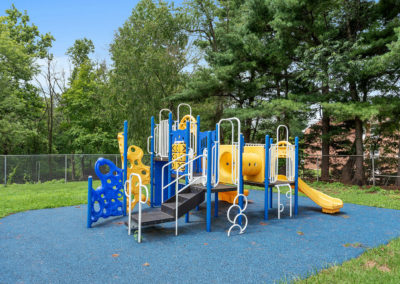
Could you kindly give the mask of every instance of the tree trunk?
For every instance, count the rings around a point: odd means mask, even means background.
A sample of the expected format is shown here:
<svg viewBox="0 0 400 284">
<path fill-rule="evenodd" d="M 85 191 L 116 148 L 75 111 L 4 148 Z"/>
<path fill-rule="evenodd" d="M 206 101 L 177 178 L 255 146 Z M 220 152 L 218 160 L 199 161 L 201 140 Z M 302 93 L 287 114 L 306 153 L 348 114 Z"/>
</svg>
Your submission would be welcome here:
<svg viewBox="0 0 400 284">
<path fill-rule="evenodd" d="M 363 132 L 363 123 L 359 117 L 355 117 L 355 142 L 356 156 L 357 154 L 355 165 L 355 173 L 353 179 L 352 178 L 352 183 L 360 186 L 365 184 L 364 164 L 363 149 L 363 138 L 362 140 Z"/>
<path fill-rule="evenodd" d="M 246 119 L 245 122 L 245 126 L 246 126 L 243 132 L 244 139 L 245 143 L 249 143 L 250 141 L 251 133 L 251 129 L 252 119 Z"/>
<path fill-rule="evenodd" d="M 346 163 L 343 167 L 341 172 L 341 176 L 340 181 L 341 182 L 345 184 L 351 184 L 353 175 L 353 171 L 355 162 L 355 158 L 354 156 L 350 156 Z M 354 141 L 351 148 L 350 153 L 353 154 L 355 149 L 355 141 Z"/>
<path fill-rule="evenodd" d="M 351 184 L 352 180 L 352 175 L 355 162 L 355 158 L 351 156 L 347 161 L 343 168 L 342 167 L 342 172 L 340 182 L 344 184 Z"/>
<path fill-rule="evenodd" d="M 321 180 L 324 181 L 329 181 L 329 164 L 330 144 L 330 119 L 329 115 L 327 115 L 325 111 L 323 111 L 322 122 L 322 149 L 321 170 Z"/>
</svg>

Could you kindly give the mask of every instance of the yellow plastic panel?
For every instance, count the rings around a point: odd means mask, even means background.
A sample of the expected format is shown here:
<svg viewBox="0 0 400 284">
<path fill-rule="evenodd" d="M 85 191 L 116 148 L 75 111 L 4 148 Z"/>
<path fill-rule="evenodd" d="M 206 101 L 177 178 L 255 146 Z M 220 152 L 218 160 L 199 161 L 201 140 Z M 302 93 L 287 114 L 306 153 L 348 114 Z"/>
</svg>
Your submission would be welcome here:
<svg viewBox="0 0 400 284">
<path fill-rule="evenodd" d="M 245 146 L 243 156 L 243 168 L 244 180 L 247 181 L 262 183 L 264 182 L 265 162 L 265 150 L 263 146 Z M 223 183 L 233 183 L 232 178 L 232 145 L 221 145 L 219 153 L 220 161 L 219 181 Z M 236 157 L 235 153 L 233 154 L 234 158 L 233 160 L 234 166 L 236 163 Z"/>
</svg>

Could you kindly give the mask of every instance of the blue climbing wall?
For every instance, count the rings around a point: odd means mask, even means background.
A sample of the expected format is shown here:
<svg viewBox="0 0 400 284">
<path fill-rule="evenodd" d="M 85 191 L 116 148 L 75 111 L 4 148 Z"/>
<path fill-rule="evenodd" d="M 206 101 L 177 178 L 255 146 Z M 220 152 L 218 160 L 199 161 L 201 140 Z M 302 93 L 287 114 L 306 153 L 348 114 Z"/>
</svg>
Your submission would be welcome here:
<svg viewBox="0 0 400 284">
<path fill-rule="evenodd" d="M 97 189 L 89 188 L 89 202 L 88 206 L 90 207 L 90 216 L 88 216 L 89 228 L 92 223 L 97 222 L 101 218 L 107 218 L 111 216 L 119 216 L 123 215 L 123 170 L 119 168 L 111 161 L 100 157 L 95 164 L 95 172 L 101 181 L 101 185 Z M 108 171 L 105 175 L 100 171 L 100 167 L 108 166 Z"/>
</svg>

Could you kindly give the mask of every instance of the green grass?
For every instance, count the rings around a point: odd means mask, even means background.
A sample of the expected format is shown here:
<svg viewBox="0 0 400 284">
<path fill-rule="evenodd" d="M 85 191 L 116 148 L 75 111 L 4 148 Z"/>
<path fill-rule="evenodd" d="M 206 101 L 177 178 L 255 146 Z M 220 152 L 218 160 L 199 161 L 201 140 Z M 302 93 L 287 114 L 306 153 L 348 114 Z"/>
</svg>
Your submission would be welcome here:
<svg viewBox="0 0 400 284">
<path fill-rule="evenodd" d="M 10 214 L 28 210 L 69 206 L 83 204 L 87 203 L 87 182 L 76 182 L 64 183 L 64 181 L 54 181 L 37 184 L 14 184 L 6 186 L 0 186 L 0 218 L 4 217 Z M 99 182 L 94 181 L 93 187 L 97 187 Z"/>
<path fill-rule="evenodd" d="M 342 265 L 327 268 L 308 278 L 296 281 L 296 283 L 400 283 L 400 237 L 393 240 L 386 245 L 382 245 L 376 248 L 369 249 L 359 257 L 343 263 Z M 348 186 L 338 183 L 327 184 L 322 182 L 315 182 L 310 185 L 314 188 L 335 197 L 341 198 L 346 203 L 351 203 L 385 208 L 400 209 L 400 190 L 384 190 L 378 187 L 364 188 L 360 188 L 357 186 Z"/>
<path fill-rule="evenodd" d="M 346 262 L 339 266 L 335 266 L 325 269 L 310 277 L 303 280 L 296 281 L 296 283 L 400 283 L 400 238 L 397 238 L 386 245 L 382 245 L 373 249 L 369 249 L 359 257 Z"/>
</svg>

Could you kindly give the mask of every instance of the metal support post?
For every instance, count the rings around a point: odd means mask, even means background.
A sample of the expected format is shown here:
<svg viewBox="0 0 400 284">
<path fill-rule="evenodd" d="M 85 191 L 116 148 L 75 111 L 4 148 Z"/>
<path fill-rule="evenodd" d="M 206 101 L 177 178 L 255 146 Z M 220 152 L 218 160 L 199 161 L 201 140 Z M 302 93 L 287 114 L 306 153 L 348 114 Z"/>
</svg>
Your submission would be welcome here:
<svg viewBox="0 0 400 284">
<path fill-rule="evenodd" d="M 372 172 L 373 186 L 377 185 L 376 184 L 375 177 L 375 169 L 374 160 L 374 156 L 375 156 L 373 152 L 371 155 Z"/>
<path fill-rule="evenodd" d="M 65 153 L 65 183 L 67 183 L 67 156 Z"/>
<path fill-rule="evenodd" d="M 265 164 L 264 183 L 264 220 L 268 220 L 268 199 L 269 179 L 269 141 L 270 143 L 269 135 L 266 135 L 265 138 Z"/>
<path fill-rule="evenodd" d="M 207 215 L 207 232 L 211 232 L 211 177 L 212 157 L 212 145 L 211 140 L 212 138 L 211 131 L 208 131 L 207 134 Z"/>
</svg>

